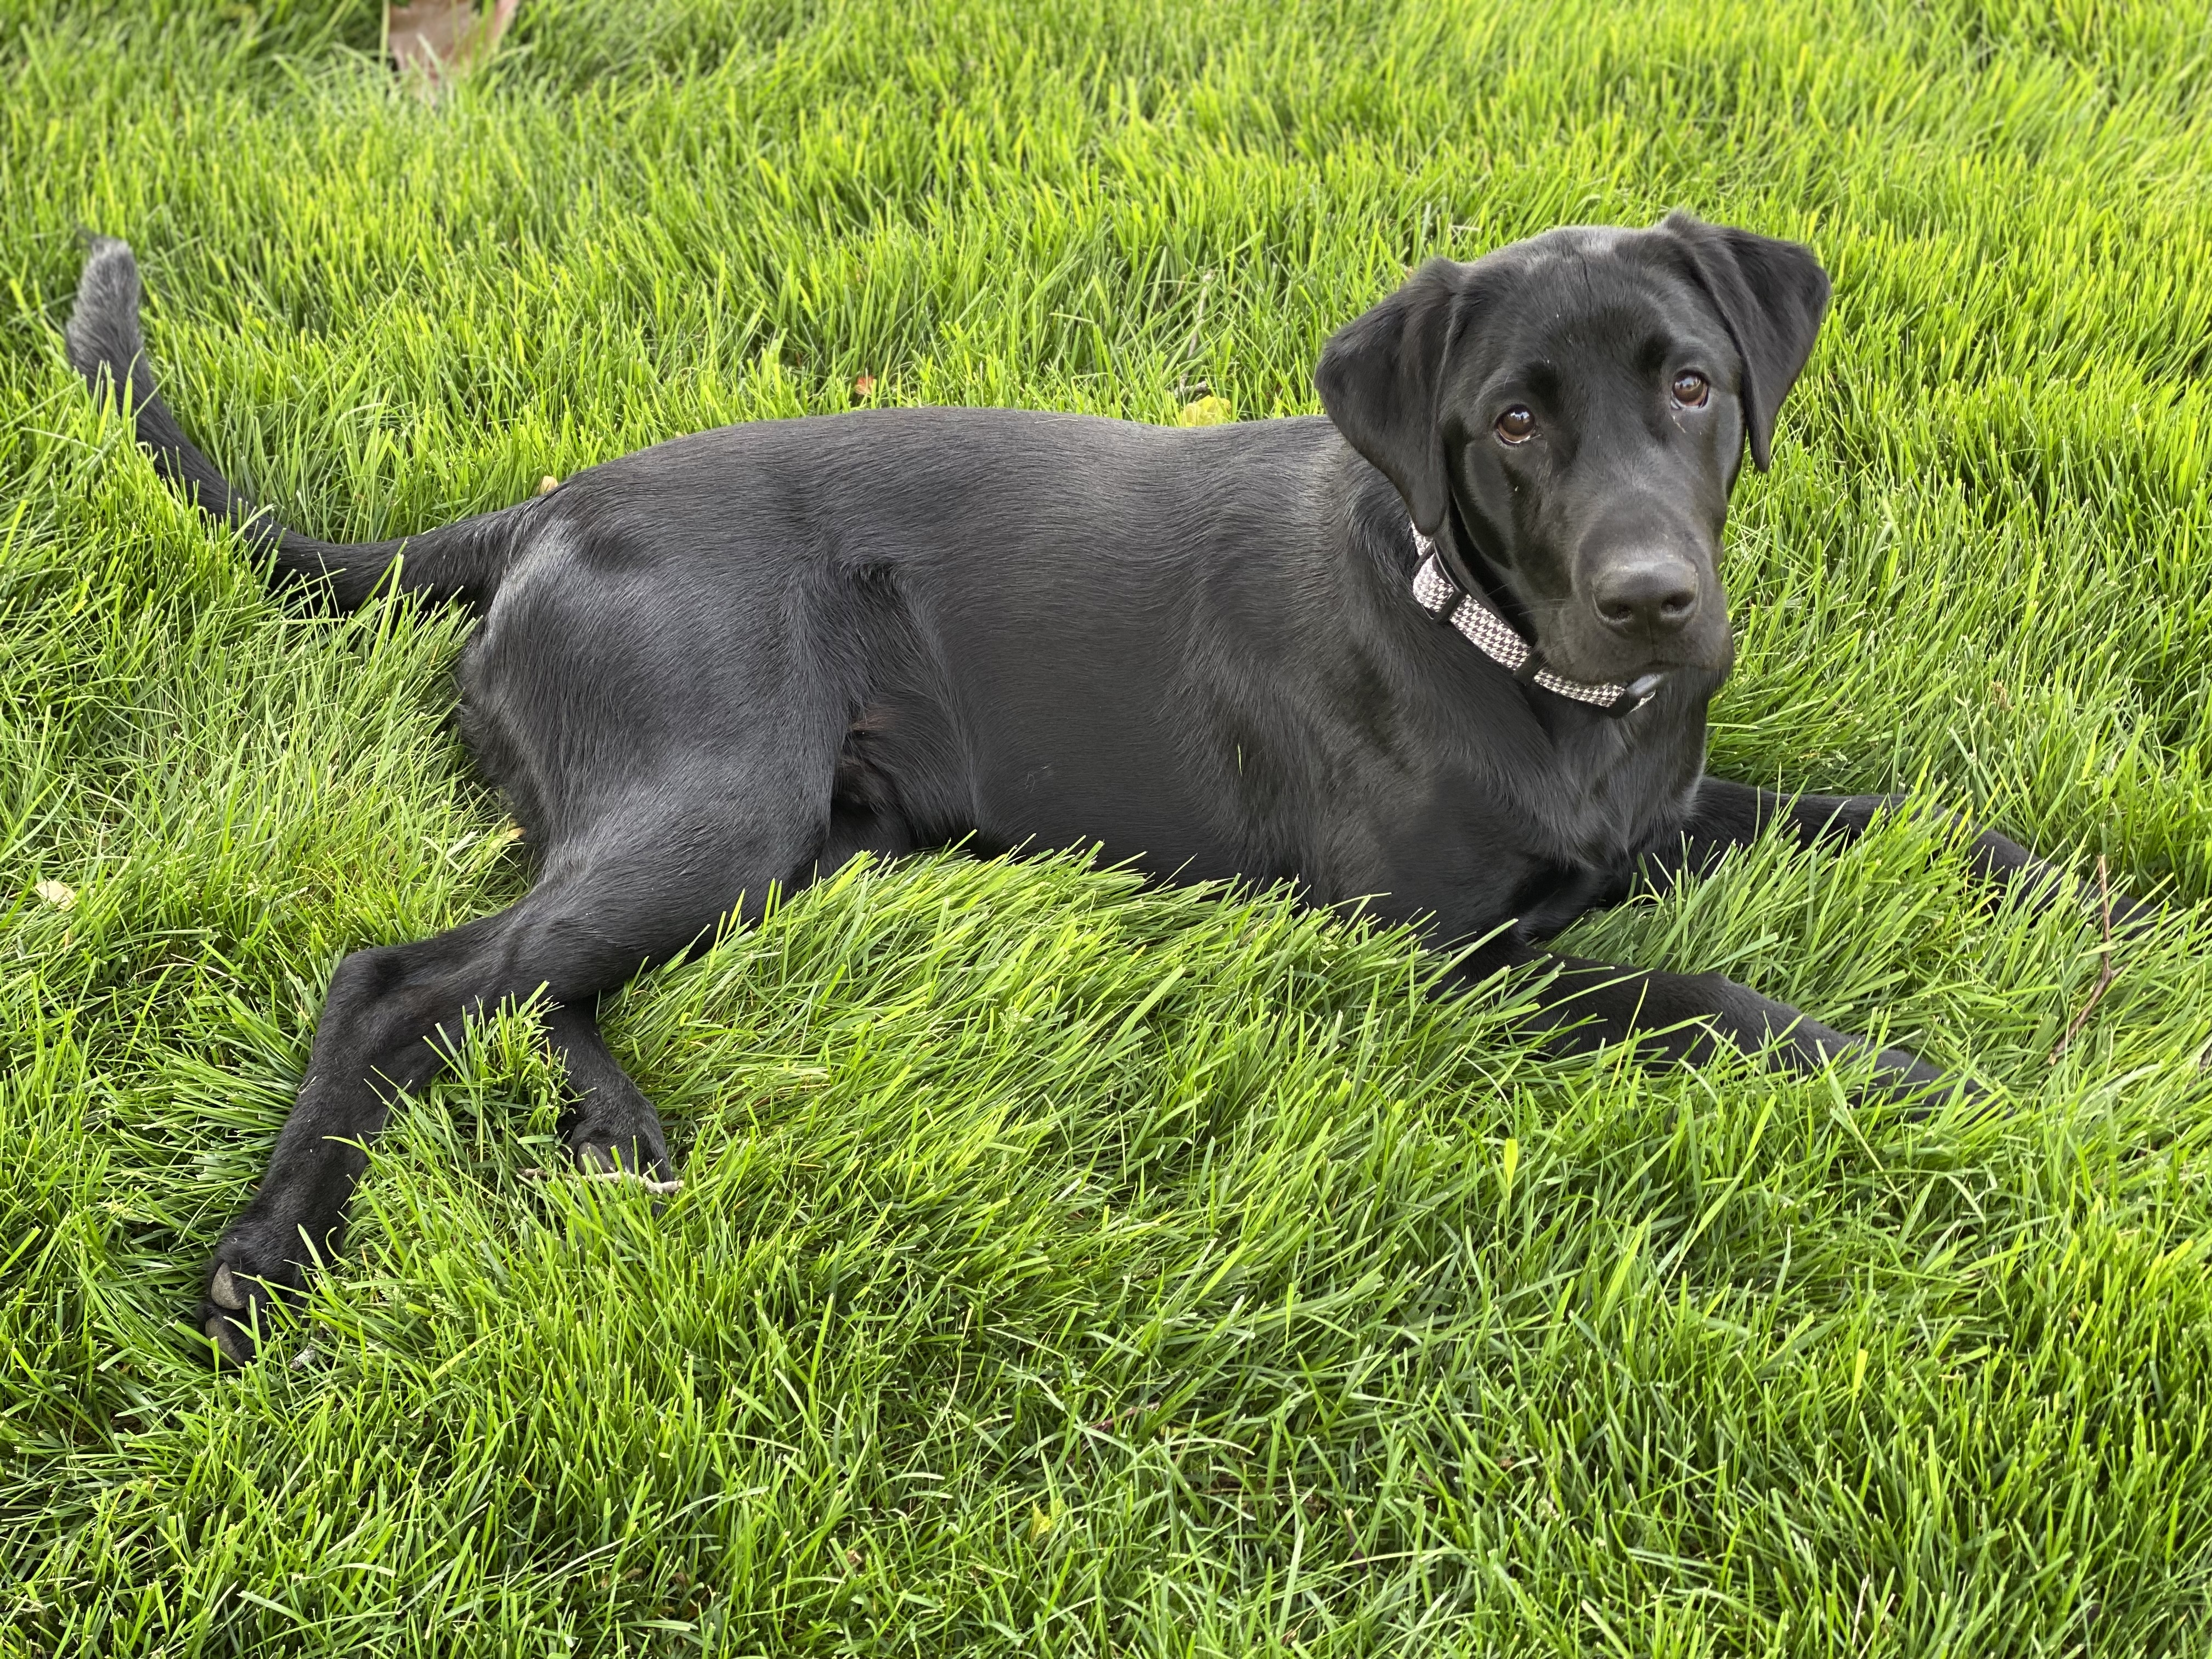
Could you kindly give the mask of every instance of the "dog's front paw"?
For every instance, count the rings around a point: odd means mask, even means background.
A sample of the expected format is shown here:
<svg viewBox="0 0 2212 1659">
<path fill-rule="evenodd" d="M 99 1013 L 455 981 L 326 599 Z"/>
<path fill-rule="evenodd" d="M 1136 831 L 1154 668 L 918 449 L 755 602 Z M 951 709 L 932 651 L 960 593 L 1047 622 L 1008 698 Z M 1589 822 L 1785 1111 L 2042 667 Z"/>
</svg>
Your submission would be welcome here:
<svg viewBox="0 0 2212 1659">
<path fill-rule="evenodd" d="M 2152 927 L 2166 918 L 2169 907 L 2160 901 L 2136 899 L 2123 892 L 2114 891 L 2109 895 L 2111 925 L 2115 933 L 2130 933 Z"/>
<path fill-rule="evenodd" d="M 1989 896 L 1991 905 L 2008 900 L 2023 904 L 2036 914 L 2069 902 L 2086 910 L 2094 925 L 2107 923 L 2114 933 L 2129 933 L 2154 927 L 2166 915 L 2169 907 L 2165 901 L 2139 899 L 2113 885 L 2101 860 L 2095 877 L 2079 880 L 1995 831 L 1983 831 L 1971 845 L 1968 856 L 1974 868 L 2000 884 Z"/>
<path fill-rule="evenodd" d="M 1961 1073 L 1947 1073 L 1902 1048 L 1886 1048 L 1879 1051 L 1870 1082 L 1857 1096 L 1861 1102 L 1909 1103 L 1917 1116 L 1954 1103 L 1975 1104 L 1988 1099 L 1988 1091 Z"/>
<path fill-rule="evenodd" d="M 310 1267 L 301 1228 L 284 1227 L 250 1212 L 235 1221 L 219 1243 L 209 1267 L 195 1323 L 212 1346 L 216 1362 L 243 1365 L 250 1362 L 273 1328 L 277 1310 L 296 1310 L 303 1303 Z"/>
</svg>

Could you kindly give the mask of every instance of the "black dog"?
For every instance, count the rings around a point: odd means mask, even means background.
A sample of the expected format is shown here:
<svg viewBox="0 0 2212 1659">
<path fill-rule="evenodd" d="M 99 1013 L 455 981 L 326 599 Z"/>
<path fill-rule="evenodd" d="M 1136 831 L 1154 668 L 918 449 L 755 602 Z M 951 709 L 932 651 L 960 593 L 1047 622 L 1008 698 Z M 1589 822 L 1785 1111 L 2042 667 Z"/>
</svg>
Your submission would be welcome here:
<svg viewBox="0 0 2212 1659">
<path fill-rule="evenodd" d="M 1861 1054 L 1883 1089 L 1912 1091 L 1939 1074 L 1717 976 L 1650 973 L 1543 954 L 1537 942 L 1629 891 L 1638 872 L 1694 872 L 1779 817 L 1804 839 L 1860 832 L 1888 798 L 1782 797 L 1702 776 L 1707 703 L 1733 662 L 1717 555 L 1742 452 L 1765 467 L 1778 408 L 1810 353 L 1831 285 L 1807 248 L 1675 216 L 1653 229 L 1563 228 L 1464 264 L 1437 259 L 1328 341 L 1316 377 L 1327 415 L 1187 431 L 1046 413 L 918 408 L 750 424 L 675 440 L 576 476 L 546 496 L 398 542 L 335 546 L 254 517 L 158 399 L 140 338 L 137 266 L 122 242 L 95 240 L 66 337 L 90 383 L 126 386 L 139 440 L 210 515 L 242 523 L 284 580 L 319 583 L 345 609 L 383 585 L 468 602 L 483 617 L 461 665 L 465 733 L 538 853 L 538 884 L 513 908 L 417 944 L 356 951 L 337 967 L 297 1102 L 258 1194 L 218 1243 L 199 1319 L 223 1355 L 247 1357 L 258 1306 L 339 1246 L 345 1208 L 393 1091 L 422 1087 L 465 1013 L 545 992 L 547 1032 L 578 1097 L 568 1140 L 586 1166 L 663 1184 L 671 1171 L 660 1122 L 598 1033 L 597 997 L 848 858 L 965 842 L 981 853 L 1093 843 L 1169 879 L 1291 879 L 1318 905 L 1356 901 L 1469 953 L 1455 972 L 1470 986 L 1516 964 L 1550 963 L 1536 1015 L 1568 1048 L 1636 1040 L 1690 1060 L 1723 1041 L 1803 1066 Z M 2014 842 L 1984 833 L 1972 854 L 1992 875 L 2051 874 Z"/>
</svg>

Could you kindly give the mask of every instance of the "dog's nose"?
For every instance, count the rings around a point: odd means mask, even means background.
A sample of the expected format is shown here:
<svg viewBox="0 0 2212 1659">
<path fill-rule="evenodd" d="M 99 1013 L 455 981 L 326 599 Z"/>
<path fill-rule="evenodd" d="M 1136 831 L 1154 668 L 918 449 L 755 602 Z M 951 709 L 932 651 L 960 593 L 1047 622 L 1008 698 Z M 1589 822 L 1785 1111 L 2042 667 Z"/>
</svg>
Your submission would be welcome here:
<svg viewBox="0 0 2212 1659">
<path fill-rule="evenodd" d="M 1699 595 L 1695 569 L 1683 559 L 1660 555 L 1631 557 L 1610 567 L 1601 575 L 1595 586 L 1595 605 L 1601 621 L 1617 631 L 1656 636 L 1680 631 L 1697 613 Z"/>
</svg>

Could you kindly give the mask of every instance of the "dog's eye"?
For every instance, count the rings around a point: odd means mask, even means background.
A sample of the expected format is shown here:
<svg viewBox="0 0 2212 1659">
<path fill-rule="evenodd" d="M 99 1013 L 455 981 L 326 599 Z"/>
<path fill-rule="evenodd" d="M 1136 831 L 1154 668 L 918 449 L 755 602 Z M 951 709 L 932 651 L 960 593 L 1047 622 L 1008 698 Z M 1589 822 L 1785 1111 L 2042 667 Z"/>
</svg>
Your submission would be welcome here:
<svg viewBox="0 0 2212 1659">
<path fill-rule="evenodd" d="M 1672 392 L 1676 402 L 1686 407 L 1702 407 L 1708 401 L 1710 387 L 1705 377 L 1697 372 L 1686 370 L 1674 377 L 1672 385 Z"/>
<path fill-rule="evenodd" d="M 1516 405 L 1507 410 L 1497 421 L 1495 429 L 1504 441 L 1512 444 L 1525 442 L 1534 433 L 1535 419 L 1532 412 L 1524 406 Z"/>
</svg>

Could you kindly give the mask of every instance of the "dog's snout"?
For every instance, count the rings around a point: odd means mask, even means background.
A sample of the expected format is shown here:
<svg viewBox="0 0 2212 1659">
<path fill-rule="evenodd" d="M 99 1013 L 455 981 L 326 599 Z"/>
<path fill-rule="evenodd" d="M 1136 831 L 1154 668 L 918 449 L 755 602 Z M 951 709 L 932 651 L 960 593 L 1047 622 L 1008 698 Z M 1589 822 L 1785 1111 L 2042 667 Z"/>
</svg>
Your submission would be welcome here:
<svg viewBox="0 0 2212 1659">
<path fill-rule="evenodd" d="M 1695 568 L 1678 556 L 1655 554 L 1632 556 L 1611 565 L 1598 579 L 1593 598 L 1597 614 L 1607 626 L 1620 632 L 1658 635 L 1679 632 L 1696 616 L 1700 596 Z"/>
</svg>

